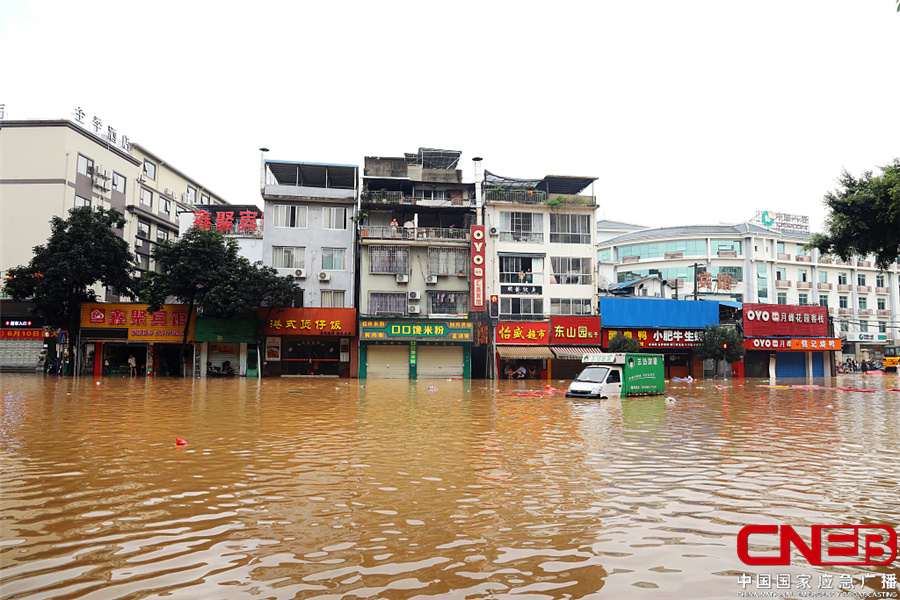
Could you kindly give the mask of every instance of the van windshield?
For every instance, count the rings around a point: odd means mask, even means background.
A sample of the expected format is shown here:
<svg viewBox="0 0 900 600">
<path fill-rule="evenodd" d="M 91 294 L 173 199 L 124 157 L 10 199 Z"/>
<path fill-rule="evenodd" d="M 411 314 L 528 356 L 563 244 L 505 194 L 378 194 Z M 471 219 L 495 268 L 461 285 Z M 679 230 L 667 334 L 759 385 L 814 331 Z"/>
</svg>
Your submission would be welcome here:
<svg viewBox="0 0 900 600">
<path fill-rule="evenodd" d="M 581 382 L 602 383 L 606 376 L 609 370 L 609 367 L 601 366 L 586 367 L 576 378 L 575 381 Z"/>
</svg>

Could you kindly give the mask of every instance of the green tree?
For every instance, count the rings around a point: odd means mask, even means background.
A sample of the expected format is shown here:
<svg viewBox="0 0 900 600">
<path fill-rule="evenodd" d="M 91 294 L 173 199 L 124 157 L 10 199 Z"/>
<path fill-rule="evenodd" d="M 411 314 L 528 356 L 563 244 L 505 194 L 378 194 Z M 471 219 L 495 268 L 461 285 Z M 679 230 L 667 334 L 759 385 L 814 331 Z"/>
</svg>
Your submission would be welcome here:
<svg viewBox="0 0 900 600">
<path fill-rule="evenodd" d="M 744 338 L 734 328 L 717 325 L 706 326 L 702 336 L 702 343 L 694 351 L 703 359 L 713 359 L 717 361 L 725 360 L 732 363 L 741 360 L 746 352 L 743 346 Z"/>
<path fill-rule="evenodd" d="M 119 295 L 130 295 L 134 286 L 135 259 L 126 241 L 117 235 L 114 228 L 121 229 L 125 223 L 123 215 L 114 209 L 79 207 L 69 211 L 68 218 L 55 217 L 51 218 L 51 234 L 46 244 L 33 247 L 34 255 L 28 265 L 9 268 L 5 289 L 16 301 L 32 298 L 35 305 L 35 314 L 43 318 L 51 328 L 68 330 L 70 351 L 74 349 L 81 320 L 81 303 L 97 301 L 97 295 L 91 288 L 98 283 L 115 289 Z"/>
<path fill-rule="evenodd" d="M 191 228 L 178 241 L 158 244 L 151 254 L 159 266 L 159 271 L 145 273 L 140 290 L 140 298 L 151 305 L 149 310 L 156 310 L 170 298 L 188 307 L 188 319 L 184 328 L 181 346 L 181 360 L 184 361 L 189 329 L 194 314 L 212 317 L 229 318 L 253 312 L 255 317 L 259 307 L 267 305 L 290 305 L 295 289 L 290 278 L 280 277 L 274 269 L 251 264 L 246 258 L 240 256 L 237 243 L 218 230 Z"/>
<path fill-rule="evenodd" d="M 627 337 L 623 335 L 616 335 L 609 340 L 608 344 L 607 351 L 611 353 L 640 353 L 642 348 L 640 341 L 631 337 Z"/>
<path fill-rule="evenodd" d="M 825 195 L 823 201 L 829 211 L 825 224 L 826 232 L 813 234 L 807 248 L 817 248 L 821 253 L 836 255 L 848 261 L 854 254 L 864 256 L 875 254 L 877 267 L 886 270 L 892 262 L 896 260 L 900 251 L 900 159 L 895 159 L 892 164 L 882 167 L 882 174 L 877 176 L 868 170 L 858 179 L 845 170 L 839 179 L 840 188 Z"/>
</svg>

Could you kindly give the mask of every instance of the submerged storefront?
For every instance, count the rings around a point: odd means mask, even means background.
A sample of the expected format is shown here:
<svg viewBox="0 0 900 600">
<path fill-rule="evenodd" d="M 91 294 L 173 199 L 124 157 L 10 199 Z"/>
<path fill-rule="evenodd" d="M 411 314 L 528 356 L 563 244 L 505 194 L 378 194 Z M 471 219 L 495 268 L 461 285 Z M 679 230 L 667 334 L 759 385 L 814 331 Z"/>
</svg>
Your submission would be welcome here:
<svg viewBox="0 0 900 600">
<path fill-rule="evenodd" d="M 548 377 L 564 380 L 574 379 L 584 367 L 582 360 L 585 353 L 597 353 L 602 352 L 602 339 L 601 320 L 599 316 L 551 316 L 550 323 L 551 343 L 551 350 L 555 357 L 549 362 Z"/>
<path fill-rule="evenodd" d="M 188 320 L 188 308 L 182 305 L 163 305 L 157 312 L 150 312 L 147 304 L 114 304 L 86 303 L 82 305 L 80 340 L 82 371 L 86 373 L 91 372 L 97 377 L 104 375 L 131 375 L 129 360 L 134 356 L 137 375 L 181 375 L 191 373 L 194 367 L 192 347 L 186 353 L 186 362 L 181 364 L 178 352 Z M 191 317 L 187 339 L 189 344 L 193 342 L 195 319 Z"/>
<path fill-rule="evenodd" d="M 225 319 L 200 317 L 197 322 L 195 333 L 198 355 L 196 362 L 201 367 L 196 374 L 202 377 L 207 377 L 207 369 L 203 366 L 209 363 L 217 369 L 222 369 L 226 361 L 238 376 L 258 377 L 259 359 L 256 338 L 256 322 L 252 319 Z"/>
<path fill-rule="evenodd" d="M 548 379 L 550 375 L 550 361 L 555 358 L 550 346 L 550 323 L 545 321 L 501 321 L 495 331 L 497 378 L 514 379 Z"/>
<path fill-rule="evenodd" d="M 471 379 L 471 350 L 473 338 L 473 330 L 471 321 L 408 320 L 404 321 L 362 320 L 360 326 L 359 377 L 378 379 Z"/>
<path fill-rule="evenodd" d="M 263 354 L 264 373 L 269 376 L 315 376 L 356 377 L 356 310 L 345 308 L 264 308 L 259 310 L 259 317 L 264 321 L 265 346 Z"/>
<path fill-rule="evenodd" d="M 745 303 L 743 309 L 744 348 L 747 352 L 744 361 L 744 377 L 818 377 L 833 376 L 835 372 L 834 353 L 841 350 L 841 339 L 830 337 L 827 308 L 818 306 L 800 306 Z"/>
</svg>

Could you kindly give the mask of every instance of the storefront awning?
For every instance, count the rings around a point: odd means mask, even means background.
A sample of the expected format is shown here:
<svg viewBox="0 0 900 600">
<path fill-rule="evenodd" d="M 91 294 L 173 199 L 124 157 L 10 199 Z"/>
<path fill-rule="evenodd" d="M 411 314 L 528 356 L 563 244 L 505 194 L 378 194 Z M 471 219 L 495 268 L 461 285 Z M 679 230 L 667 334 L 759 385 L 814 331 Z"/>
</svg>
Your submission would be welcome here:
<svg viewBox="0 0 900 600">
<path fill-rule="evenodd" d="M 497 350 L 500 358 L 507 359 L 553 359 L 555 356 L 548 346 L 518 345 L 516 346 L 497 346 Z"/>
<path fill-rule="evenodd" d="M 603 349 L 599 347 L 574 346 L 553 346 L 552 351 L 556 358 L 563 359 L 578 360 L 580 361 L 585 353 L 589 353 L 594 354 L 599 353 L 603 353 Z"/>
</svg>

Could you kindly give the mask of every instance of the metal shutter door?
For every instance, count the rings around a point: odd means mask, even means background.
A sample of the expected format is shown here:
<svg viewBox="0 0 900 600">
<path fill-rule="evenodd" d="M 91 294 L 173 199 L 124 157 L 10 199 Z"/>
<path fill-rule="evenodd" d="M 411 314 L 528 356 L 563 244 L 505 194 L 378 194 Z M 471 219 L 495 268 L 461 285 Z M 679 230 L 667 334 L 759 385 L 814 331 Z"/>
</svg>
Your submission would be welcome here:
<svg viewBox="0 0 900 600">
<path fill-rule="evenodd" d="M 780 352 L 776 354 L 776 377 L 806 377 L 806 356 L 804 352 Z"/>
<path fill-rule="evenodd" d="M 367 349 L 366 366 L 366 378 L 391 379 L 407 379 L 409 375 L 409 347 L 400 345 L 382 346 L 369 345 Z"/>
<path fill-rule="evenodd" d="M 418 345 L 417 350 L 417 379 L 436 379 L 463 378 L 464 361 L 463 346 L 434 346 Z"/>
<path fill-rule="evenodd" d="M 36 369 L 39 361 L 44 342 L 43 338 L 35 339 L 6 339 L 0 340 L 0 364 L 4 367 L 13 367 L 19 369 L 25 369 L 27 368 Z"/>
</svg>

